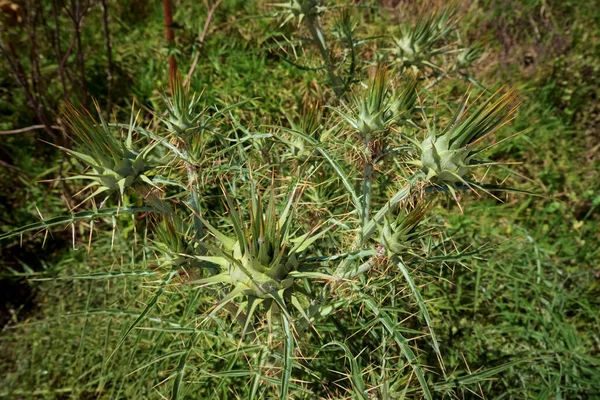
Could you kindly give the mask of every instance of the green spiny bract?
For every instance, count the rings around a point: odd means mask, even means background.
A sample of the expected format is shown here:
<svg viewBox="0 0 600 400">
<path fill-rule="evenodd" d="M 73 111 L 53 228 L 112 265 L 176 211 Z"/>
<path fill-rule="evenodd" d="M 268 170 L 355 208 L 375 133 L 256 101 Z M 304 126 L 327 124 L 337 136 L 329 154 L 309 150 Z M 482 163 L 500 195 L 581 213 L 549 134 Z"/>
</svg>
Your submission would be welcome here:
<svg viewBox="0 0 600 400">
<path fill-rule="evenodd" d="M 348 113 L 338 112 L 350 126 L 364 138 L 369 139 L 372 134 L 385 131 L 392 125 L 408 117 L 412 112 L 416 99 L 416 79 L 410 78 L 403 90 L 397 93 L 391 88 L 389 77 L 386 69 L 380 68 L 376 74 L 367 90 L 353 96 L 353 100 Z"/>
<path fill-rule="evenodd" d="M 512 91 L 500 96 L 496 93 L 466 117 L 468 96 L 465 96 L 459 109 L 450 122 L 442 131 L 438 132 L 435 126 L 429 126 L 429 136 L 419 144 L 421 154 L 419 160 L 415 162 L 422 170 L 429 181 L 435 184 L 443 184 L 452 186 L 458 183 L 467 183 L 468 175 L 472 167 L 478 165 L 472 159 L 482 151 L 475 148 L 476 144 L 486 136 L 492 133 L 509 121 L 516 108 L 509 108 L 515 97 Z"/>
<path fill-rule="evenodd" d="M 99 187 L 88 199 L 100 193 L 119 191 L 122 197 L 125 189 L 139 183 L 140 180 L 152 185 L 152 181 L 144 174 L 154 167 L 146 158 L 153 147 L 151 144 L 140 151 L 135 150 L 132 141 L 132 135 L 134 128 L 135 118 L 133 112 L 125 140 L 115 137 L 111 128 L 102 117 L 98 105 L 96 104 L 100 121 L 99 123 L 86 111 L 84 116 L 71 105 L 66 105 L 64 112 L 65 120 L 74 136 L 75 141 L 78 147 L 78 151 L 62 148 L 67 152 L 78 158 L 92 168 L 94 172 L 74 177 L 93 180 L 86 188 Z"/>
<path fill-rule="evenodd" d="M 401 255 L 410 247 L 410 243 L 419 236 L 417 228 L 428 210 L 428 205 L 424 203 L 419 203 L 408 212 L 400 212 L 396 215 L 391 212 L 387 215 L 382 226 L 380 228 L 380 242 L 386 250 L 388 256 L 395 255 Z"/>
<path fill-rule="evenodd" d="M 274 4 L 274 6 L 286 9 L 288 12 L 282 24 L 283 25 L 289 21 L 294 18 L 298 18 L 300 24 L 304 18 L 313 18 L 318 16 L 322 11 L 322 0 L 291 0 L 284 3 L 278 3 Z"/>
</svg>

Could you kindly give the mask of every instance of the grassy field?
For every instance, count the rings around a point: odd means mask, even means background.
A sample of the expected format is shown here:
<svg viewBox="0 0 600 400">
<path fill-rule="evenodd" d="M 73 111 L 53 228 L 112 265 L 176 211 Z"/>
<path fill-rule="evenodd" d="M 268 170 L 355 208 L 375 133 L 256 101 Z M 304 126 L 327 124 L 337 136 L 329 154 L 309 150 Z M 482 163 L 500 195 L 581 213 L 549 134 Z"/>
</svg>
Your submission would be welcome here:
<svg viewBox="0 0 600 400">
<path fill-rule="evenodd" d="M 88 196 L 81 180 L 55 180 L 82 173 L 85 163 L 47 143 L 72 148 L 72 142 L 57 129 L 4 133 L 43 122 L 65 128 L 65 116 L 59 110 L 64 99 L 91 110 L 95 98 L 105 114 L 111 108 L 119 121 L 129 121 L 132 104 L 140 111 L 140 126 L 159 127 L 158 115 L 167 115 L 161 94 L 169 91 L 168 57 L 173 54 L 184 77 L 197 59 L 189 90 L 200 93 L 215 133 L 198 152 L 213 157 L 201 164 L 202 206 L 218 229 L 233 231 L 232 207 L 225 207 L 220 187 L 222 181 L 239 205 L 247 198 L 252 173 L 264 188 L 279 187 L 278 202 L 302 170 L 304 190 L 298 204 L 298 227 L 331 229 L 306 250 L 311 258 L 329 258 L 315 269 L 323 276 L 305 280 L 303 291 L 327 298 L 314 320 L 303 328 L 301 312 L 293 308 L 293 319 L 280 318 L 275 305 L 242 339 L 243 326 L 228 306 L 211 315 L 216 305 L 225 303 L 215 288 L 188 284 L 206 276 L 192 267 L 175 271 L 161 268 L 161 245 L 152 234 L 153 220 L 144 214 L 120 213 L 68 225 L 64 220 L 45 233 L 43 229 L 0 241 L 0 397 L 61 399 L 214 398 L 399 399 L 403 398 L 600 399 L 600 106 L 600 10 L 594 2 L 540 0 L 457 2 L 454 7 L 460 41 L 481 44 L 482 52 L 469 71 L 473 83 L 455 75 L 420 91 L 418 101 L 438 111 L 442 121 L 451 114 L 468 88 L 514 88 L 519 106 L 512 121 L 485 140 L 497 143 L 485 157 L 502 165 L 476 172 L 478 178 L 531 193 L 425 193 L 429 204 L 415 248 L 406 251 L 404 270 L 382 256 L 364 273 L 333 283 L 327 280 L 349 256 L 332 257 L 353 245 L 359 223 L 349 195 L 325 156 L 314 156 L 296 137 L 276 127 L 296 128 L 307 104 L 325 105 L 322 119 L 335 128 L 322 134 L 323 149 L 336 156 L 357 189 L 363 176 L 361 141 L 352 138 L 335 108 L 334 85 L 308 30 L 296 17 L 283 25 L 285 9 L 270 4 L 231 0 L 208 4 L 184 0 L 174 1 L 174 44 L 166 45 L 163 9 L 159 4 L 134 1 L 96 1 L 82 13 L 80 0 L 53 2 L 38 9 L 27 3 L 9 11 L 1 0 L 3 24 L 0 29 L 4 60 L 19 60 L 25 75 L 5 62 L 0 65 L 0 235 L 50 217 L 65 215 Z M 411 26 L 441 6 L 435 2 L 385 1 L 337 3 L 322 16 L 328 39 L 346 40 L 335 22 L 347 11 L 354 20 L 361 62 L 351 67 L 346 61 L 339 70 L 356 69 L 349 87 L 359 92 L 404 24 Z M 373 208 L 379 209 L 413 168 L 400 159 L 378 166 L 373 184 Z M 127 192 L 123 205 L 141 205 L 144 196 Z M 78 42 L 72 19 L 84 14 Z M 173 181 L 183 174 L 182 163 L 168 170 Z M 171 189 L 164 190 L 173 204 L 185 201 Z M 109 29 L 111 62 L 107 58 L 105 28 Z M 337 60 L 351 57 L 331 44 Z M 169 155 L 159 148 L 154 160 L 167 160 Z M 16 76 L 29 82 L 29 98 Z M 369 257 L 352 253 L 357 266 Z M 74 211 L 92 210 L 90 201 Z M 116 195 L 104 207 L 117 207 Z M 225 145 L 224 156 L 211 150 Z M 390 141 L 401 150 L 406 142 Z M 40 57 L 31 57 L 33 43 Z"/>
</svg>

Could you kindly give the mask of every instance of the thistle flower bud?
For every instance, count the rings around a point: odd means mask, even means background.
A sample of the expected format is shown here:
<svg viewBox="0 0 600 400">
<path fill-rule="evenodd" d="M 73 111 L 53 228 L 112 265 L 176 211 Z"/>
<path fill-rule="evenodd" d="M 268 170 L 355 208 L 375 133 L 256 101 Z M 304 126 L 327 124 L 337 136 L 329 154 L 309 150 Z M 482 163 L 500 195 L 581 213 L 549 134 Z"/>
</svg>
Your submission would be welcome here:
<svg viewBox="0 0 600 400">
<path fill-rule="evenodd" d="M 178 134 L 184 134 L 189 130 L 198 126 L 203 114 L 199 107 L 202 97 L 189 93 L 189 87 L 184 88 L 180 79 L 176 79 L 173 86 L 173 93 L 171 97 L 163 96 L 163 100 L 167 109 L 167 119 L 163 121 L 167 126 L 169 130 Z"/>
<path fill-rule="evenodd" d="M 91 180 L 88 188 L 97 187 L 97 189 L 88 199 L 100 193 L 118 191 L 123 195 L 125 189 L 132 186 L 141 181 L 152 184 L 151 180 L 144 174 L 154 166 L 146 158 L 153 146 L 148 146 L 141 151 L 137 151 L 133 146 L 132 137 L 135 119 L 133 113 L 125 140 L 116 139 L 111 128 L 102 117 L 99 106 L 95 102 L 100 121 L 98 123 L 87 111 L 85 116 L 76 110 L 72 105 L 67 105 L 64 111 L 64 117 L 74 136 L 75 141 L 79 147 L 78 151 L 62 148 L 72 155 L 78 158 L 92 168 L 93 173 L 75 177 Z"/>
<path fill-rule="evenodd" d="M 417 228 L 429 208 L 427 204 L 423 203 L 419 203 L 407 212 L 402 212 L 397 215 L 390 214 L 385 218 L 383 226 L 380 229 L 380 242 L 386 250 L 388 256 L 395 255 L 399 255 L 405 252 L 409 247 L 411 242 L 418 237 Z"/>
<path fill-rule="evenodd" d="M 463 181 L 469 172 L 469 150 L 466 148 L 461 148 L 454 150 L 449 147 L 449 140 L 448 136 L 442 136 L 438 137 L 431 135 L 424 140 L 421 144 L 421 165 L 429 180 L 434 183 L 455 183 Z"/>
<path fill-rule="evenodd" d="M 419 144 L 420 152 L 420 159 L 414 163 L 420 167 L 430 182 L 452 186 L 459 182 L 466 182 L 471 167 L 476 166 L 472 159 L 482 150 L 478 150 L 474 147 L 486 136 L 494 132 L 508 122 L 517 107 L 509 108 L 515 97 L 514 92 L 510 91 L 502 96 L 497 92 L 475 110 L 471 111 L 470 115 L 466 116 L 468 95 L 464 97 L 461 105 L 449 124 L 439 133 L 435 126 L 429 126 L 429 136 Z"/>
<path fill-rule="evenodd" d="M 417 81 L 412 76 L 402 90 L 395 93 L 389 81 L 387 69 L 379 68 L 368 89 L 362 93 L 355 94 L 348 113 L 338 112 L 351 127 L 364 138 L 368 140 L 374 133 L 386 131 L 393 124 L 407 118 L 413 110 L 416 99 L 416 91 Z"/>
<path fill-rule="evenodd" d="M 234 210 L 239 209 L 225 193 L 225 197 L 229 208 L 235 237 L 227 236 L 202 219 L 205 226 L 222 245 L 222 249 L 218 252 L 219 256 L 197 256 L 198 259 L 211 262 L 220 267 L 220 274 L 201 280 L 201 283 L 213 284 L 222 283 L 231 285 L 232 296 L 242 295 L 255 300 L 252 301 L 276 300 L 281 307 L 285 307 L 281 295 L 285 292 L 286 296 L 296 296 L 293 273 L 297 273 L 307 248 L 327 231 L 312 233 L 292 238 L 292 222 L 294 210 L 296 188 L 295 188 L 282 212 L 277 212 L 275 204 L 275 193 L 271 191 L 267 206 L 263 207 L 263 200 L 252 184 L 251 189 L 251 203 L 249 209 L 249 223 L 243 223 L 243 214 Z M 291 301 L 297 307 L 297 301 Z"/>
</svg>

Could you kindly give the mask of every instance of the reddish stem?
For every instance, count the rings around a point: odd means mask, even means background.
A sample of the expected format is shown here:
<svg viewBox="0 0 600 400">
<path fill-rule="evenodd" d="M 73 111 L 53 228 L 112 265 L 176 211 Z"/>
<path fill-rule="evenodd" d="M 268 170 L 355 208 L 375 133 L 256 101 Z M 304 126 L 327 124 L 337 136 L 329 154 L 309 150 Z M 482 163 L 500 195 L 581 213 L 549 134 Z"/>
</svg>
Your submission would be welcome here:
<svg viewBox="0 0 600 400">
<path fill-rule="evenodd" d="M 165 19 L 167 45 L 173 45 L 174 41 L 174 32 L 172 28 L 173 22 L 173 14 L 172 9 L 171 0 L 163 0 L 164 17 Z M 173 55 L 169 55 L 169 76 L 171 85 L 173 85 L 177 72 L 177 66 L 176 61 Z"/>
</svg>

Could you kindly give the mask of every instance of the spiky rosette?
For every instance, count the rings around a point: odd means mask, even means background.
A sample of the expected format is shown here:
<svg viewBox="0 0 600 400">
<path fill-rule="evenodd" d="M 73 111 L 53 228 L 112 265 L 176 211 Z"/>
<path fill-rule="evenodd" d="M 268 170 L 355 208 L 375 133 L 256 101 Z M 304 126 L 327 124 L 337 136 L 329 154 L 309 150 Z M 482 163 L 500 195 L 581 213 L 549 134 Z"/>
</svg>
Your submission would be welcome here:
<svg viewBox="0 0 600 400">
<path fill-rule="evenodd" d="M 396 214 L 390 212 L 386 217 L 383 224 L 380 228 L 380 242 L 386 250 L 388 256 L 395 255 L 402 255 L 409 247 L 411 242 L 417 238 L 419 234 L 417 228 L 428 210 L 428 205 L 425 203 L 417 203 L 417 205 L 406 212 L 402 211 Z"/>
<path fill-rule="evenodd" d="M 164 219 L 157 224 L 154 230 L 156 234 L 156 238 L 153 242 L 153 247 L 162 257 L 161 266 L 167 266 L 176 267 L 188 264 L 194 264 L 192 260 L 184 254 L 192 254 L 194 250 L 193 241 L 190 240 L 191 234 L 192 224 L 186 224 L 180 218 L 175 215 L 167 215 Z"/>
<path fill-rule="evenodd" d="M 151 180 L 144 174 L 154 166 L 146 159 L 153 146 L 148 146 L 138 152 L 134 147 L 132 141 L 132 134 L 135 127 L 135 118 L 133 112 L 126 138 L 118 138 L 114 135 L 113 130 L 102 117 L 99 106 L 95 102 L 100 122 L 96 121 L 92 115 L 86 111 L 83 115 L 70 104 L 65 107 L 63 115 L 78 147 L 77 151 L 60 147 L 70 154 L 78 158 L 92 168 L 93 172 L 73 177 L 93 180 L 86 188 L 97 188 L 88 199 L 101 193 L 118 191 L 122 196 L 126 188 L 130 187 L 141 181 L 152 184 Z"/>
<path fill-rule="evenodd" d="M 282 24 L 283 25 L 289 21 L 294 18 L 298 18 L 300 20 L 297 22 L 301 23 L 304 18 L 313 18 L 318 16 L 322 11 L 322 0 L 290 0 L 283 3 L 277 3 L 273 6 L 287 10 L 287 14 Z"/>
<path fill-rule="evenodd" d="M 299 271 L 304 259 L 304 254 L 308 247 L 323 235 L 325 231 L 317 233 L 313 231 L 298 237 L 292 236 L 292 225 L 295 207 L 297 190 L 293 191 L 281 213 L 277 211 L 274 189 L 270 192 L 267 206 L 263 207 L 263 198 L 251 184 L 251 201 L 249 209 L 249 221 L 245 224 L 242 213 L 229 197 L 225 194 L 235 237 L 230 237 L 222 233 L 202 218 L 203 223 L 220 244 L 220 249 L 204 244 L 213 256 L 195 256 L 199 260 L 211 262 L 219 267 L 220 273 L 196 282 L 200 284 L 228 284 L 231 288 L 228 295 L 213 312 L 215 312 L 227 303 L 240 296 L 244 296 L 249 308 L 248 313 L 253 313 L 256 306 L 263 302 L 267 305 L 276 302 L 285 313 L 287 300 L 303 314 L 305 314 L 296 296 L 304 290 L 294 284 L 294 280 L 306 274 Z"/>
<path fill-rule="evenodd" d="M 396 47 L 395 51 L 397 60 L 405 66 L 419 66 L 425 62 L 426 64 L 431 57 L 443 51 L 441 47 L 441 41 L 453 30 L 452 19 L 453 13 L 449 10 L 445 11 L 422 19 L 421 18 L 415 27 L 403 26 L 400 30 L 400 37 L 396 39 Z"/>
<path fill-rule="evenodd" d="M 473 158 L 483 150 L 475 147 L 485 137 L 494 132 L 510 120 L 517 107 L 510 107 L 515 98 L 515 94 L 511 91 L 503 95 L 494 94 L 478 108 L 470 112 L 467 106 L 468 94 L 463 100 L 461 105 L 449 124 L 440 133 L 435 126 L 429 126 L 429 136 L 419 144 L 421 155 L 420 159 L 416 163 L 426 175 L 428 181 L 437 184 L 453 186 L 457 183 L 467 183 L 468 176 L 472 167 L 479 165 Z"/>
<path fill-rule="evenodd" d="M 348 112 L 337 111 L 351 127 L 364 138 L 370 138 L 374 133 L 386 131 L 392 125 L 402 119 L 412 112 L 415 103 L 417 82 L 414 76 L 410 76 L 403 90 L 396 92 L 391 85 L 387 70 L 379 67 L 367 90 L 354 95 L 351 104 L 348 108 Z"/>
<path fill-rule="evenodd" d="M 184 134 L 189 130 L 199 126 L 203 113 L 199 106 L 203 96 L 197 96 L 196 93 L 190 93 L 189 87 L 184 87 L 181 81 L 178 77 L 173 83 L 173 91 L 172 96 L 162 96 L 167 109 L 167 117 L 164 121 L 170 131 L 179 134 Z"/>
</svg>

